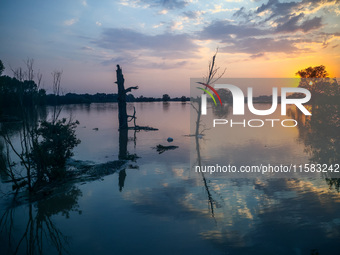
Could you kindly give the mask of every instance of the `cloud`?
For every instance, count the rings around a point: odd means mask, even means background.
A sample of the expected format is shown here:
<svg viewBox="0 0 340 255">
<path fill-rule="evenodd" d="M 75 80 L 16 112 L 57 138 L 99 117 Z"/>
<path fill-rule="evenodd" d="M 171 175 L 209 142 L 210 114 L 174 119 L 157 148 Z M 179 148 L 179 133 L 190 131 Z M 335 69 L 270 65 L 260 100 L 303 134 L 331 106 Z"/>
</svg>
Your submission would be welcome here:
<svg viewBox="0 0 340 255">
<path fill-rule="evenodd" d="M 320 17 L 315 17 L 311 19 L 304 20 L 300 25 L 298 24 L 305 15 L 302 13 L 298 14 L 300 15 L 294 15 L 288 18 L 285 22 L 278 25 L 276 29 L 276 32 L 281 32 L 290 33 L 300 31 L 305 32 L 305 33 L 318 28 L 322 27 L 322 18 Z"/>
<path fill-rule="evenodd" d="M 321 20 L 322 22 L 322 18 L 320 17 L 314 17 L 314 18 L 306 20 L 297 28 L 300 29 L 304 32 L 309 32 L 310 30 L 314 30 L 322 27 L 323 26 Z"/>
<path fill-rule="evenodd" d="M 242 37 L 261 36 L 266 35 L 271 33 L 271 31 L 267 29 L 260 29 L 252 25 L 233 24 L 231 21 L 225 20 L 216 21 L 205 27 L 199 34 L 200 39 L 208 39 L 219 40 L 224 41 L 232 38 L 232 35 L 236 35 L 238 37 Z"/>
<path fill-rule="evenodd" d="M 168 13 L 168 10 L 164 9 L 160 11 L 159 10 L 158 14 L 164 15 Z"/>
<path fill-rule="evenodd" d="M 128 65 L 135 68 L 139 68 L 144 69 L 144 68 L 153 69 L 166 70 L 179 68 L 184 66 L 189 62 L 187 61 L 180 61 L 167 59 L 165 62 L 165 60 L 157 61 L 150 61 L 138 54 L 135 55 L 128 53 L 124 54 L 121 54 L 114 57 L 108 60 L 105 60 L 100 63 L 104 66 L 110 66 L 119 64 L 122 65 Z"/>
<path fill-rule="evenodd" d="M 178 0 L 141 0 L 143 2 L 149 4 L 150 7 L 161 7 L 170 10 L 177 9 L 181 9 L 187 6 L 188 5 L 188 1 Z"/>
<path fill-rule="evenodd" d="M 152 69 L 159 69 L 166 70 L 179 68 L 184 66 L 189 62 L 185 61 L 181 61 L 172 63 L 166 62 L 162 61 L 164 62 L 152 62 L 142 65 Z"/>
<path fill-rule="evenodd" d="M 266 53 L 281 53 L 295 55 L 315 51 L 316 47 L 327 46 L 333 37 L 321 34 L 321 29 L 325 27 L 327 21 L 319 10 L 323 3 L 332 4 L 340 0 L 335 0 L 293 1 L 281 2 L 281 0 L 270 0 L 256 8 L 248 10 L 244 7 L 238 8 L 231 14 L 232 19 L 216 20 L 209 23 L 207 21 L 201 30 L 191 34 L 183 32 L 188 24 L 193 24 L 195 20 L 201 20 L 204 12 L 188 10 L 178 11 L 179 17 L 172 22 L 164 23 L 165 22 L 155 23 L 154 28 L 158 28 L 167 24 L 166 33 L 155 35 L 145 34 L 136 30 L 117 28 L 105 28 L 98 39 L 90 41 L 96 46 L 107 50 L 122 58 L 128 53 L 139 58 L 144 58 L 146 66 L 153 68 L 170 68 L 169 61 L 165 64 L 160 58 L 177 60 L 198 57 L 201 41 L 205 46 L 212 40 L 218 43 L 222 52 L 233 53 L 242 53 L 249 54 L 250 60 L 270 55 Z M 130 5 L 156 8 L 159 14 L 167 14 L 171 10 L 185 8 L 191 0 L 121 0 Z M 224 10 L 224 6 L 215 6 L 215 10 Z M 111 56 L 105 56 L 112 59 L 116 62 L 123 59 L 116 59 Z M 154 57 L 147 62 L 145 58 Z M 311 10 L 315 10 L 319 9 L 311 14 Z M 177 33 L 169 32 L 176 31 Z"/>
<path fill-rule="evenodd" d="M 149 7 L 154 8 L 161 8 L 164 10 L 169 10 L 182 9 L 188 5 L 188 1 L 178 0 L 121 0 L 120 4 L 127 6 L 138 8 L 140 7 L 145 8 Z"/>
<path fill-rule="evenodd" d="M 187 12 L 183 12 L 181 15 L 183 18 L 188 20 L 188 22 L 192 22 L 189 20 L 196 20 L 195 26 L 196 25 L 197 25 L 201 23 L 202 20 L 203 22 L 203 15 L 207 12 L 205 11 L 185 11 Z"/>
<path fill-rule="evenodd" d="M 300 2 L 293 2 L 295 1 L 289 2 L 280 2 L 277 0 L 270 0 L 265 4 L 263 4 L 259 7 L 257 9 L 255 13 L 259 14 L 267 11 L 272 14 L 271 18 L 272 17 L 290 14 L 292 13 L 292 10 L 298 11 L 301 10 L 302 6 L 301 8 L 302 3 Z"/>
<path fill-rule="evenodd" d="M 222 5 L 214 5 L 214 9 L 210 9 L 207 11 L 209 11 L 214 14 L 214 13 L 225 12 L 229 12 L 237 10 L 237 8 L 229 9 L 231 8 L 223 8 Z"/>
<path fill-rule="evenodd" d="M 300 2 L 299 1 L 295 2 L 294 1 L 288 2 L 281 2 L 278 0 L 269 0 L 266 4 L 262 4 L 261 6 L 256 9 L 255 13 L 260 14 L 266 12 L 271 13 L 270 19 L 282 16 L 289 16 L 295 14 L 306 13 L 304 14 L 312 13 L 317 10 L 324 6 L 332 6 L 332 5 L 336 6 L 340 4 L 340 0 L 314 0 L 312 1 L 308 0 L 304 0 Z"/>
<path fill-rule="evenodd" d="M 178 30 L 182 30 L 183 28 L 183 22 L 181 21 L 174 21 L 176 22 L 172 22 L 170 28 L 172 31 Z"/>
<path fill-rule="evenodd" d="M 104 66 L 116 65 L 118 64 L 123 65 L 128 64 L 130 65 L 137 60 L 138 56 L 135 56 L 131 54 L 127 53 L 128 54 L 121 55 L 114 57 L 109 60 L 105 60 L 100 63 Z"/>
<path fill-rule="evenodd" d="M 196 33 L 197 38 L 201 40 L 214 40 L 218 42 L 222 51 L 230 53 L 244 53 L 251 54 L 250 58 L 256 58 L 264 56 L 265 52 L 293 54 L 298 54 L 308 52 L 312 52 L 312 47 L 307 46 L 313 44 L 319 44 L 320 48 L 329 43 L 321 33 L 321 29 L 325 26 L 323 18 L 319 12 L 320 8 L 325 8 L 324 5 L 331 6 L 340 1 L 320 0 L 296 2 L 295 1 L 285 2 L 281 2 L 278 0 L 270 0 L 255 9 L 249 11 L 244 7 L 239 8 L 232 16 L 235 20 L 216 20 L 207 25 L 200 31 Z M 221 9 L 219 5 L 217 9 Z M 315 13 L 319 13 L 317 17 Z"/>
<path fill-rule="evenodd" d="M 236 11 L 233 15 L 233 17 L 238 18 L 242 18 L 246 20 L 247 21 L 251 20 L 249 19 L 254 15 L 250 12 L 247 13 L 245 7 L 241 7 L 240 9 Z"/>
<path fill-rule="evenodd" d="M 166 22 L 162 22 L 158 24 L 153 26 L 153 28 L 157 28 L 162 27 L 165 23 Z"/>
<path fill-rule="evenodd" d="M 121 5 L 130 7 L 134 8 L 138 8 L 140 7 L 144 8 L 148 7 L 147 5 L 141 6 L 141 1 L 139 0 L 121 0 L 120 3 Z"/>
<path fill-rule="evenodd" d="M 87 1 L 85 0 L 83 2 L 82 0 L 82 5 L 85 6 L 87 6 Z"/>
<path fill-rule="evenodd" d="M 176 58 L 191 56 L 195 54 L 198 50 L 199 46 L 195 44 L 190 36 L 186 34 L 177 34 L 167 33 L 156 35 L 148 35 L 130 29 L 112 28 L 107 28 L 103 30 L 100 38 L 91 42 L 100 47 L 112 50 L 116 52 L 133 51 L 138 51 L 142 50 L 147 52 L 148 55 L 157 56 L 164 56 Z"/>
<path fill-rule="evenodd" d="M 73 19 L 67 20 L 64 21 L 64 25 L 67 26 L 71 26 L 77 22 L 78 22 L 78 19 L 74 18 Z"/>
<path fill-rule="evenodd" d="M 319 26 L 320 20 L 313 19 L 304 22 L 300 25 L 297 25 L 297 21 L 294 20 L 289 23 L 283 23 L 281 27 L 277 28 L 273 28 L 271 27 L 260 29 L 251 24 L 234 24 L 230 21 L 216 21 L 205 27 L 202 31 L 198 33 L 198 37 L 202 40 L 216 40 L 225 45 L 220 47 L 221 51 L 231 53 L 244 53 L 251 54 L 253 59 L 254 58 L 263 56 L 265 52 L 277 52 L 289 54 L 294 54 L 308 51 L 306 50 L 308 49 L 302 50 L 295 45 L 308 39 L 297 38 L 286 36 L 282 36 L 277 32 L 291 32 L 299 30 L 306 31 Z"/>
<path fill-rule="evenodd" d="M 80 50 L 93 51 L 93 48 L 92 47 L 84 46 L 80 48 L 82 49 Z"/>
<path fill-rule="evenodd" d="M 260 58 L 265 56 L 265 53 L 257 53 L 259 54 L 254 54 L 249 57 L 252 59 Z"/>
<path fill-rule="evenodd" d="M 183 16 L 188 18 L 191 19 L 195 19 L 199 17 L 200 13 L 201 12 L 195 11 L 185 11 L 187 12 L 183 12 Z"/>
<path fill-rule="evenodd" d="M 98 26 L 103 26 L 101 25 L 103 24 L 98 21 L 97 20 L 95 24 Z"/>
<path fill-rule="evenodd" d="M 244 38 L 237 40 L 230 40 L 229 45 L 225 46 L 226 47 L 221 47 L 221 51 L 231 53 L 246 53 L 251 54 L 257 56 L 261 56 L 260 54 L 267 52 L 273 52 L 290 54 L 295 53 L 299 53 L 304 52 L 294 45 L 300 41 L 293 40 L 288 39 L 262 38 L 257 38 L 251 37 L 249 38 Z"/>
</svg>

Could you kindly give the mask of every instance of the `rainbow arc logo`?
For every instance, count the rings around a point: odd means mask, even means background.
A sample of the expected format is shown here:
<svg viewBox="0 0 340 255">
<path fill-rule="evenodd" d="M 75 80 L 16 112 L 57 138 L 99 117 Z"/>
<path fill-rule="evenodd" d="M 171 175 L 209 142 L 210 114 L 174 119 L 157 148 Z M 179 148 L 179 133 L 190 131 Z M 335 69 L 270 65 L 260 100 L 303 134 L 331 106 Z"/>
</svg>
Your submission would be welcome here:
<svg viewBox="0 0 340 255">
<path fill-rule="evenodd" d="M 216 90 L 211 86 L 207 84 L 200 82 L 195 82 L 206 87 L 207 88 L 209 88 L 217 97 L 222 107 L 222 102 L 220 97 Z M 215 104 L 216 107 L 217 105 L 216 101 L 212 93 L 206 89 L 205 88 L 197 87 L 197 89 L 199 89 L 203 91 L 209 95 L 213 100 Z"/>
</svg>

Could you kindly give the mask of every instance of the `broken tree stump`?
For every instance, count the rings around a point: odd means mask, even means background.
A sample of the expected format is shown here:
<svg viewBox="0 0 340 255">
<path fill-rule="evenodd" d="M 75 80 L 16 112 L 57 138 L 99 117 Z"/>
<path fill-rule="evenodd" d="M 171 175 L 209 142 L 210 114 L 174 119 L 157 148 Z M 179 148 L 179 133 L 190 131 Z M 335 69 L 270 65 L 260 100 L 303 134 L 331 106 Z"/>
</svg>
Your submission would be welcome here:
<svg viewBox="0 0 340 255">
<path fill-rule="evenodd" d="M 125 90 L 124 84 L 125 80 L 123 75 L 122 70 L 119 65 L 117 65 L 116 76 L 117 74 L 117 79 L 116 83 L 118 87 L 118 106 L 119 114 L 118 112 L 119 118 L 119 129 L 128 129 L 128 117 L 126 107 L 126 94 L 132 90 L 133 89 L 138 89 L 138 86 L 134 87 L 130 87 L 126 89 Z"/>
</svg>

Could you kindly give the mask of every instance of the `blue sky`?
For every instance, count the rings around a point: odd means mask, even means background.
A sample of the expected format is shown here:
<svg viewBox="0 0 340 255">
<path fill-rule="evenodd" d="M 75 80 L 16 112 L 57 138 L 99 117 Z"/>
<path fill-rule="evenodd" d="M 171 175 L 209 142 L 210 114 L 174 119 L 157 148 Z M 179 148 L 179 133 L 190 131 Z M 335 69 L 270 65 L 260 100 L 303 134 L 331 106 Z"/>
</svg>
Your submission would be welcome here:
<svg viewBox="0 0 340 255">
<path fill-rule="evenodd" d="M 0 58 L 6 66 L 6 74 L 11 75 L 10 67 L 24 67 L 23 59 L 31 58 L 35 59 L 35 69 L 43 74 L 43 86 L 50 91 L 52 78 L 51 73 L 55 70 L 63 70 L 62 83 L 64 92 L 89 93 L 103 92 L 112 93 L 117 91 L 115 84 L 115 65 L 120 64 L 123 69 L 127 86 L 139 85 L 140 89 L 133 94 L 158 97 L 165 93 L 175 96 L 189 95 L 189 78 L 205 76 L 209 60 L 219 46 L 218 65 L 227 69 L 224 77 L 294 77 L 297 70 L 310 66 L 325 64 L 331 76 L 339 77 L 340 51 L 340 1 L 317 0 L 309 1 L 281 1 L 277 0 L 253 1 L 233 0 L 219 1 L 171 0 L 140 0 L 94 1 L 90 0 L 56 1 L 31 1 L 3 0 L 0 12 L 0 27 L 2 34 L 0 41 Z"/>
</svg>

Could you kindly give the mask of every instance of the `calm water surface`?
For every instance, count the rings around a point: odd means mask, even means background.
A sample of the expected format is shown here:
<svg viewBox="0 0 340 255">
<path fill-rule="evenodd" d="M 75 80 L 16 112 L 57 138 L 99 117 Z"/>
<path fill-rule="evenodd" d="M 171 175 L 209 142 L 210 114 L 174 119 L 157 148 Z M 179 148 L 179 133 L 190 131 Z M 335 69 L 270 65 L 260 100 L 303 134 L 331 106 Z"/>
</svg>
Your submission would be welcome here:
<svg viewBox="0 0 340 255">
<path fill-rule="evenodd" d="M 59 254 L 217 254 L 340 254 L 340 194 L 322 178 L 272 178 L 234 179 L 196 173 L 190 167 L 190 145 L 195 139 L 186 135 L 190 134 L 190 104 L 154 102 L 129 104 L 128 109 L 131 113 L 136 106 L 137 125 L 148 125 L 160 131 L 140 132 L 129 131 L 128 152 L 139 157 L 135 162 L 128 162 L 121 171 L 103 177 L 98 180 L 66 184 L 64 190 L 37 202 L 22 205 L 10 204 L 9 199 L 3 195 L 0 211 L 1 221 L 0 246 L 1 254 L 11 254 L 16 251 L 20 254 L 32 253 Z M 293 161 L 308 163 L 312 153 L 302 138 L 303 129 L 293 128 L 278 135 L 268 130 L 251 132 L 246 138 L 234 131 L 226 133 L 229 143 L 211 144 L 208 138 L 214 136 L 213 130 L 206 130 L 206 136 L 200 142 L 202 161 L 224 160 L 238 164 L 264 161 L 288 163 Z M 117 160 L 119 151 L 117 104 L 70 105 L 63 108 L 62 116 L 71 116 L 80 122 L 76 135 L 82 142 L 75 150 L 73 159 L 95 164 Z M 155 148 L 158 144 L 179 146 L 178 148 L 159 154 Z M 175 139 L 170 145 L 166 140 L 169 136 Z"/>
</svg>

